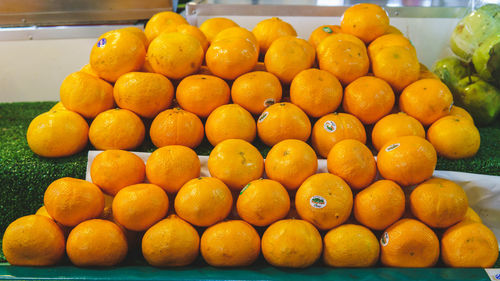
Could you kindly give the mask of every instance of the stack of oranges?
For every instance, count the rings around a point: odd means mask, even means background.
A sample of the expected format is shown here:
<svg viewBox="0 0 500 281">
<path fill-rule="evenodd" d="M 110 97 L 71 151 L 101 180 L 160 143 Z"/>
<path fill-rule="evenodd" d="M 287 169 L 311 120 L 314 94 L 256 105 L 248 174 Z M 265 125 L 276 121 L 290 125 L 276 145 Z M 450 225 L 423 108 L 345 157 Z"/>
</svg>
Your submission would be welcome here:
<svg viewBox="0 0 500 281">
<path fill-rule="evenodd" d="M 385 11 L 375 4 L 358 4 L 345 11 L 340 26 L 330 25 L 318 27 L 307 41 L 299 38 L 291 25 L 277 18 L 263 20 L 250 32 L 227 18 L 210 18 L 198 28 L 190 25 L 179 15 L 167 11 L 151 17 L 144 32 L 136 28 L 119 29 L 103 34 L 92 49 L 89 64 L 66 78 L 61 85 L 61 103 L 33 120 L 28 129 L 27 142 L 35 153 L 45 157 L 64 157 L 81 151 L 89 140 L 96 149 L 106 150 L 96 157 L 91 168 L 92 183 L 70 178 L 58 179 L 48 187 L 39 213 L 21 218 L 12 223 L 5 232 L 3 246 L 5 256 L 12 265 L 51 265 L 59 261 L 65 253 L 76 266 L 107 266 L 117 264 L 123 260 L 139 234 L 143 256 L 153 266 L 182 266 L 192 263 L 200 254 L 212 266 L 245 266 L 253 263 L 261 253 L 271 265 L 286 267 L 308 267 L 322 256 L 325 264 L 335 267 L 363 267 L 378 264 L 400 267 L 426 267 L 435 265 L 440 257 L 449 266 L 492 266 L 498 255 L 498 246 L 494 235 L 468 206 L 467 196 L 461 187 L 445 179 L 431 178 L 439 155 L 453 159 L 473 157 L 479 148 L 480 136 L 469 113 L 455 106 L 449 89 L 420 64 L 412 43 L 391 25 Z M 201 163 L 194 150 L 205 136 L 214 147 L 206 163 L 211 177 L 200 177 Z M 157 148 L 145 163 L 130 151 L 142 144 L 147 132 Z M 257 148 L 250 143 L 257 138 L 271 148 L 265 161 Z M 318 156 L 326 158 L 328 173 L 318 173 Z M 378 161 L 366 144 L 370 139 Z"/>
</svg>

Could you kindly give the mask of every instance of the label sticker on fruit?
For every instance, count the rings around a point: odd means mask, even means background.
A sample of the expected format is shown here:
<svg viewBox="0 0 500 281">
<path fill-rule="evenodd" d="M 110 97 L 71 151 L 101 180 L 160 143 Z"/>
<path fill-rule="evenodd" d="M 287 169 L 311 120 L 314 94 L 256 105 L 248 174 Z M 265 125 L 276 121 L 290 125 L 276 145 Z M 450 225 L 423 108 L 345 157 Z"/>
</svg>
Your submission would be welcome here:
<svg viewBox="0 0 500 281">
<path fill-rule="evenodd" d="M 244 187 L 240 192 L 240 196 L 250 185 L 250 183 L 248 183 L 248 184 L 244 186 Z"/>
<path fill-rule="evenodd" d="M 266 111 L 262 113 L 258 120 L 259 123 L 263 122 L 267 117 L 267 116 L 270 114 Z"/>
<path fill-rule="evenodd" d="M 105 46 L 107 42 L 105 38 L 103 38 L 97 42 L 97 47 L 103 47 Z"/>
<path fill-rule="evenodd" d="M 384 150 L 387 152 L 389 152 L 395 149 L 400 146 L 400 143 L 397 143 L 390 145 Z"/>
<path fill-rule="evenodd" d="M 381 238 L 380 241 L 382 246 L 386 246 L 387 245 L 389 241 L 389 237 L 387 232 L 384 232 L 384 233 Z"/>
<path fill-rule="evenodd" d="M 323 128 L 324 126 L 324 128 L 327 132 L 332 133 L 336 131 L 336 123 L 333 121 L 329 120 L 325 122 Z"/>
<path fill-rule="evenodd" d="M 326 199 L 320 196 L 316 195 L 310 198 L 310 204 L 312 207 L 320 209 L 325 207 L 327 204 L 327 203 Z"/>
<path fill-rule="evenodd" d="M 267 107 L 271 106 L 272 105 L 275 103 L 275 99 L 271 98 L 269 98 L 264 101 L 264 106 Z"/>
<path fill-rule="evenodd" d="M 333 30 L 329 27 L 326 26 L 322 28 L 323 31 L 327 33 L 333 33 Z"/>
</svg>

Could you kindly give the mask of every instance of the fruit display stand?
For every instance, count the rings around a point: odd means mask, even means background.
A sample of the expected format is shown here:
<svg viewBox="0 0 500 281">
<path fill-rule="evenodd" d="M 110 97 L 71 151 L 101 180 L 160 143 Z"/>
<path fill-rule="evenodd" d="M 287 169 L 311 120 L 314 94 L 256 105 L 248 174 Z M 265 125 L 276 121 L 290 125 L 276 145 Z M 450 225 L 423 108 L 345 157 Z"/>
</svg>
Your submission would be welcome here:
<svg viewBox="0 0 500 281">
<path fill-rule="evenodd" d="M 60 266 L 41 268 L 11 266 L 5 263 L 0 264 L 0 279 L 42 280 L 55 278 L 59 279 L 142 280 L 146 279 L 177 280 L 207 279 L 212 280 L 229 279 L 244 280 L 283 279 L 287 278 L 295 280 L 312 279 L 320 279 L 343 280 L 347 279 L 374 280 L 488 280 L 500 272 L 494 270 L 487 272 L 481 268 L 459 269 L 445 268 L 440 264 L 433 268 L 421 269 L 401 269 L 380 267 L 355 269 L 335 269 L 326 267 L 319 262 L 313 266 L 306 269 L 285 269 L 272 267 L 261 258 L 252 266 L 243 268 L 225 269 L 215 268 L 208 265 L 200 258 L 191 266 L 172 269 L 161 269 L 148 266 L 139 254 L 132 255 L 120 266 L 105 269 L 79 268 L 72 266 L 67 262 Z M 20 216 L 34 213 L 40 206 L 45 188 L 54 180 L 63 177 L 85 178 L 88 150 L 93 149 L 90 145 L 83 151 L 73 156 L 55 159 L 49 159 L 37 156 L 29 148 L 26 141 L 26 130 L 31 120 L 37 115 L 50 109 L 56 102 L 0 104 L 0 181 L 3 187 L 0 192 L 0 210 L 3 214 L 0 223 L 2 232 L 11 221 Z M 249 10 L 247 5 L 216 5 L 199 3 L 187 5 L 187 17 L 191 24 L 199 25 L 206 18 L 220 16 L 231 18 L 245 27 L 250 28 L 260 19 L 272 16 L 281 16 L 298 28 L 299 37 L 307 38 L 309 32 L 315 27 L 325 23 L 338 23 L 344 7 L 290 6 L 254 6 Z M 466 13 L 464 8 L 405 8 L 388 8 L 393 19 L 394 25 L 407 32 L 421 55 L 420 60 L 429 66 L 435 61 L 447 53 L 446 39 L 460 17 Z M 486 127 L 479 128 L 481 136 L 481 147 L 475 158 L 453 161 L 439 158 L 436 169 L 500 176 L 500 126 L 498 122 Z M 195 151 L 200 155 L 208 155 L 213 147 L 205 139 Z M 150 152 L 157 149 L 148 138 L 136 151 Z M 257 140 L 254 144 L 265 157 L 269 148 Z M 498 260 L 494 267 L 500 267 Z M 5 262 L 2 255 L 0 261 Z"/>
</svg>

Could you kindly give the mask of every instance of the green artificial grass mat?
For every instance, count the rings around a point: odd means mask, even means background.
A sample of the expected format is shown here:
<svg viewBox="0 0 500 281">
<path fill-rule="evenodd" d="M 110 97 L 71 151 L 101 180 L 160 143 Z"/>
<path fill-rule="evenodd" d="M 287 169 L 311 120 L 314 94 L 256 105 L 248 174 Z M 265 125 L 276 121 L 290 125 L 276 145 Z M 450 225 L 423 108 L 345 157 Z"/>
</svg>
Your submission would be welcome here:
<svg viewBox="0 0 500 281">
<path fill-rule="evenodd" d="M 56 179 L 63 177 L 72 177 L 84 179 L 86 170 L 88 150 L 93 148 L 89 145 L 83 152 L 69 157 L 52 159 L 40 157 L 33 153 L 28 146 L 26 139 L 26 131 L 32 119 L 38 115 L 49 110 L 57 102 L 22 102 L 20 103 L 0 103 L 0 215 L 0 237 L 2 237 L 5 230 L 9 223 L 22 216 L 35 213 L 37 209 L 43 205 L 43 195 L 47 186 Z M 481 147 L 478 153 L 474 158 L 455 161 L 439 158 L 436 169 L 495 175 L 500 175 L 500 122 L 488 127 L 479 128 L 481 136 Z M 200 155 L 208 155 L 213 147 L 205 139 L 195 151 Z M 156 149 L 148 137 L 136 151 L 151 152 Z M 260 150 L 265 158 L 270 148 L 259 141 L 255 141 L 254 145 Z M 0 250 L 0 262 L 5 260 Z M 151 121 L 145 120 L 146 128 Z"/>
</svg>

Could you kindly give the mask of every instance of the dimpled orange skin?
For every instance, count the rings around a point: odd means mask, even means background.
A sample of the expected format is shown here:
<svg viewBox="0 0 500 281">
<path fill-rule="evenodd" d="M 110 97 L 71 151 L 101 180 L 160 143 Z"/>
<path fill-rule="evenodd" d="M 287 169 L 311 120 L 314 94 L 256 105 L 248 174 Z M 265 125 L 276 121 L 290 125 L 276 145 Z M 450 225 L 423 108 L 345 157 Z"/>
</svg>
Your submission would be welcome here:
<svg viewBox="0 0 500 281">
<path fill-rule="evenodd" d="M 66 177 L 53 181 L 47 188 L 44 194 L 44 204 L 51 217 L 58 222 L 66 226 L 75 226 L 83 221 L 98 217 L 102 212 L 104 208 L 104 197 L 99 187 L 92 183 L 79 179 Z"/>
<path fill-rule="evenodd" d="M 280 37 L 287 36 L 297 36 L 297 32 L 295 30 L 292 25 L 276 17 L 271 17 L 273 18 L 266 19 L 260 22 L 256 25 L 252 31 L 259 43 L 260 51 L 263 54 L 265 54 L 273 42 Z"/>
<path fill-rule="evenodd" d="M 200 248 L 202 256 L 207 263 L 213 266 L 220 267 L 228 267 L 247 266 L 252 264 L 258 257 L 260 253 L 260 246 L 261 240 L 256 230 L 251 225 L 244 221 L 240 220 L 231 220 L 229 221 L 221 222 L 212 226 L 205 230 L 201 238 Z"/>
<path fill-rule="evenodd" d="M 146 50 L 143 41 L 134 34 L 123 30 L 113 30 L 103 34 L 98 38 L 97 43 L 93 45 L 90 55 L 90 64 L 93 70 L 102 78 L 110 82 L 114 82 L 122 75 L 129 72 L 140 70 L 144 63 L 146 55 Z"/>
<path fill-rule="evenodd" d="M 420 73 L 420 65 L 417 57 L 414 51 L 404 46 L 391 46 L 383 48 L 371 57 L 371 61 L 372 71 L 375 76 L 384 80 L 391 85 L 396 92 L 400 92 L 410 84 L 418 80 Z"/>
<path fill-rule="evenodd" d="M 231 97 L 233 102 L 240 105 L 254 115 L 259 115 L 270 105 L 280 102 L 282 95 L 282 87 L 280 81 L 274 74 L 264 71 L 254 71 L 242 75 L 233 82 L 231 90 Z"/>
<path fill-rule="evenodd" d="M 345 180 L 352 189 L 362 189 L 372 183 L 375 178 L 377 172 L 376 163 L 372 153 L 366 145 L 355 139 L 346 139 L 335 144 L 328 154 L 327 161 L 327 167 L 329 172 L 338 176 Z"/>
<path fill-rule="evenodd" d="M 147 59 L 154 71 L 171 79 L 180 79 L 184 77 L 197 72 L 202 64 L 204 53 L 202 46 L 195 37 L 177 32 L 172 33 L 162 33 L 151 42 L 147 54 Z"/>
<path fill-rule="evenodd" d="M 299 188 L 295 196 L 295 206 L 301 218 L 310 222 L 322 230 L 327 230 L 337 226 L 345 222 L 351 214 L 353 203 L 353 195 L 351 190 L 347 183 L 339 177 L 335 175 L 327 173 L 320 173 L 312 176 L 305 180 Z M 320 207 L 313 206 L 312 200 L 316 196 L 321 196 L 325 201 L 325 205 Z"/>
<path fill-rule="evenodd" d="M 252 71 L 258 60 L 258 50 L 255 44 L 243 38 L 235 37 L 228 37 L 212 42 L 207 51 L 205 57 L 206 63 L 210 71 L 215 75 L 224 79 L 233 80 L 245 73 Z"/>
<path fill-rule="evenodd" d="M 120 190 L 116 195 L 112 204 L 113 216 L 119 224 L 130 230 L 137 231 L 144 231 L 163 218 L 164 218 L 167 213 L 169 206 L 169 200 L 167 195 L 162 188 L 154 184 L 146 184 L 142 183 L 128 186 Z"/>
<path fill-rule="evenodd" d="M 268 107 L 259 117 L 257 123 L 257 130 L 260 140 L 270 147 L 281 141 L 287 139 L 296 139 L 304 141 L 308 140 L 311 133 L 311 124 L 309 119 L 305 113 L 297 106 L 291 103 L 285 102 L 281 102 Z"/>
<path fill-rule="evenodd" d="M 266 156 L 265 165 L 266 176 L 271 179 L 279 182 L 285 186 L 289 190 L 295 190 L 310 176 L 316 173 L 318 165 L 317 157 L 315 152 L 308 144 L 300 140 L 288 139 L 280 142 L 273 146 Z"/>
<path fill-rule="evenodd" d="M 132 33 L 133 34 L 142 41 L 146 50 L 149 45 L 149 42 L 146 36 L 144 31 L 137 27 L 133 26 L 131 27 L 127 27 L 119 29 L 120 30 Z"/>
<path fill-rule="evenodd" d="M 204 135 L 204 129 L 203 124 L 199 118 L 194 114 L 183 110 L 179 108 L 175 108 L 166 110 L 157 115 L 153 121 L 150 128 L 150 136 L 152 141 L 155 146 L 160 147 L 168 145 L 183 145 L 191 148 L 195 148 L 202 142 Z"/>
<path fill-rule="evenodd" d="M 409 39 L 402 35 L 398 34 L 388 34 L 379 37 L 372 42 L 370 44 L 367 49 L 370 59 L 374 59 L 377 53 L 381 50 L 386 47 L 395 46 L 400 46 L 405 48 L 411 51 L 416 55 L 416 51 L 414 47 L 409 40 Z"/>
<path fill-rule="evenodd" d="M 355 80 L 346 87 L 344 93 L 344 97 L 342 106 L 345 112 L 353 114 L 364 124 L 373 124 L 383 117 L 390 113 L 394 106 L 395 100 L 395 95 L 390 85 L 382 79 L 371 76 L 364 76 Z"/>
<path fill-rule="evenodd" d="M 145 135 L 145 127 L 143 121 L 134 113 L 128 110 L 116 108 L 108 110 L 99 114 L 92 122 L 89 129 L 89 140 L 95 148 L 100 150 L 115 149 L 131 150 L 139 146 L 143 142 Z"/>
<path fill-rule="evenodd" d="M 178 84 L 176 91 L 176 99 L 181 108 L 185 110 L 193 113 L 200 117 L 208 117 L 212 111 L 221 106 L 228 103 L 230 98 L 230 89 L 225 81 L 215 76 L 207 75 L 192 75 L 185 78 Z"/>
<path fill-rule="evenodd" d="M 369 3 L 362 3 L 353 6 L 347 9 L 342 16 L 341 25 L 342 31 L 356 36 L 363 40 L 365 43 L 369 43 L 386 32 L 389 27 L 389 18 L 386 12 L 378 5 Z"/>
<path fill-rule="evenodd" d="M 436 235 L 431 229 L 421 222 L 413 219 L 402 219 L 392 225 L 385 231 L 388 235 L 388 242 L 384 247 L 383 239 L 381 239 L 381 254 L 380 259 L 383 265 L 394 267 L 432 267 L 438 262 L 440 250 L 439 241 Z"/>
<path fill-rule="evenodd" d="M 446 158 L 453 159 L 459 159 L 472 157 L 476 154 L 480 147 L 480 135 L 478 130 L 470 120 L 463 117 L 450 115 L 440 118 L 431 125 L 427 133 L 427 138 L 434 146 L 438 154 Z"/>
<path fill-rule="evenodd" d="M 60 157 L 69 156 L 77 153 L 84 149 L 88 141 L 88 132 L 89 128 L 87 122 L 77 113 L 67 110 L 52 110 L 49 112 L 43 113 L 34 118 L 29 124 L 26 136 L 28 145 L 32 151 L 38 155 L 45 157 Z"/>
<path fill-rule="evenodd" d="M 264 63 L 267 71 L 277 76 L 283 84 L 290 84 L 296 75 L 303 70 L 311 68 L 313 65 L 316 53 L 313 47 L 306 40 L 290 36 L 285 36 L 277 39 L 273 42 L 265 54 Z"/>
<path fill-rule="evenodd" d="M 441 228 L 446 228 L 464 219 L 468 206 L 468 199 L 466 194 L 462 187 L 451 181 L 439 178 L 432 178 L 417 186 L 412 192 L 410 196 L 410 205 L 412 213 L 420 220 L 432 227 Z"/>
<path fill-rule="evenodd" d="M 216 18 L 211 18 L 206 20 L 200 25 L 200 29 L 205 35 L 207 39 L 210 43 L 214 40 L 217 35 L 217 34 L 226 29 L 233 27 L 238 27 L 238 24 L 231 20 L 231 19 L 219 17 L 214 17 Z"/>
<path fill-rule="evenodd" d="M 431 124 L 440 118 L 449 114 L 453 103 L 453 97 L 447 86 L 439 80 L 435 79 L 423 79 L 415 82 L 406 87 L 400 96 L 399 103 L 400 109 L 404 112 L 420 121 L 424 125 L 429 125 Z"/>
<path fill-rule="evenodd" d="M 175 31 L 177 26 L 184 24 L 188 24 L 185 18 L 181 16 L 181 15 L 171 11 L 164 11 L 166 12 L 161 12 L 154 15 L 150 18 L 145 27 L 145 31 L 144 32 L 149 42 L 149 43 L 161 33 L 171 31 Z"/>
<path fill-rule="evenodd" d="M 175 198 L 175 211 L 178 216 L 196 226 L 210 226 L 226 218 L 230 213 L 233 203 L 232 195 L 228 187 L 220 180 L 216 178 L 206 177 L 200 177 L 189 181 L 181 187 Z"/>
<path fill-rule="evenodd" d="M 236 190 L 240 190 L 248 183 L 261 177 L 264 170 L 264 160 L 258 149 L 246 141 L 238 139 L 229 139 L 218 143 L 211 152 L 208 161 L 208 168 L 211 176 L 217 178 L 226 184 L 230 188 Z"/>
<path fill-rule="evenodd" d="M 176 26 L 176 30 L 172 32 L 177 32 L 195 37 L 200 43 L 204 52 L 208 49 L 209 45 L 208 39 L 207 39 L 205 35 L 198 27 L 187 24 L 181 24 Z"/>
<path fill-rule="evenodd" d="M 343 85 L 347 85 L 356 79 L 367 74 L 369 69 L 370 63 L 366 48 L 362 41 L 354 36 L 347 34 L 334 34 L 324 39 L 317 48 L 317 54 L 320 69 L 328 71 L 338 78 Z"/>
<path fill-rule="evenodd" d="M 192 179 L 200 176 L 200 161 L 196 152 L 188 147 L 179 145 L 169 145 L 157 149 L 150 155 L 146 163 L 146 176 L 150 182 L 159 186 L 169 193 L 175 193 L 187 182 Z"/>
<path fill-rule="evenodd" d="M 229 139 L 242 139 L 248 142 L 252 142 L 256 136 L 256 122 L 251 114 L 238 104 L 226 104 L 228 105 L 223 105 L 215 109 L 208 117 L 205 124 L 205 130 L 206 136 L 210 143 L 215 146 L 222 141 Z"/>
<path fill-rule="evenodd" d="M 142 239 L 142 252 L 145 259 L 150 265 L 160 267 L 176 267 L 189 265 L 199 256 L 199 250 L 200 238 L 198 233 L 195 228 L 185 221 L 175 215 L 170 215 L 169 217 L 160 221 L 147 230 Z"/>
<path fill-rule="evenodd" d="M 93 183 L 100 187 L 106 193 L 114 196 L 121 189 L 127 186 L 143 182 L 145 177 L 145 166 L 143 160 L 135 154 L 131 152 L 120 150 L 106 150 L 106 151 L 99 153 L 92 162 L 90 169 L 90 173 Z"/>
<path fill-rule="evenodd" d="M 320 44 L 322 40 L 331 35 L 336 33 L 340 33 L 341 29 L 339 25 L 322 25 L 313 30 L 308 40 L 308 41 L 315 49 Z"/>
<path fill-rule="evenodd" d="M 405 195 L 401 187 L 394 182 L 389 180 L 379 180 L 364 189 L 357 194 L 354 201 L 354 214 L 357 221 L 370 228 L 376 230 L 383 230 L 401 218 L 405 210 Z"/>
<path fill-rule="evenodd" d="M 434 171 L 437 161 L 437 155 L 435 150 L 431 143 L 421 137 L 415 136 L 404 136 L 395 138 L 385 144 L 379 151 L 377 157 L 377 168 L 381 175 L 386 179 L 392 180 L 402 186 L 407 186 L 420 183 L 431 177 Z"/>
<path fill-rule="evenodd" d="M 97 219 L 93 219 L 82 223 L 76 226 L 69 235 L 66 247 L 68 256 L 71 261 L 74 265 L 82 267 L 97 266 L 112 266 L 117 264 L 124 260 L 128 251 L 128 246 L 126 238 L 122 230 L 118 225 L 110 221 Z"/>
<path fill-rule="evenodd" d="M 290 96 L 291 102 L 300 107 L 309 116 L 318 118 L 324 115 L 335 111 L 341 103 L 343 90 L 341 85 L 337 78 L 327 71 L 312 68 L 299 72 L 292 81 L 290 88 Z"/>
<path fill-rule="evenodd" d="M 425 138 L 425 132 L 424 128 L 420 122 L 416 119 L 402 112 L 399 112 L 385 116 L 377 122 L 373 128 L 372 133 L 372 143 L 377 151 L 387 142 L 392 139 L 397 137 L 411 135 L 417 136 Z"/>
<path fill-rule="evenodd" d="M 299 268 L 305 268 L 313 264 L 321 256 L 323 245 L 321 236 L 316 228 L 308 222 L 303 220 L 289 219 L 278 221 L 269 226 L 262 236 L 262 253 L 267 262 L 274 266 L 280 267 Z"/>
<path fill-rule="evenodd" d="M 445 230 L 447 231 L 442 236 L 441 242 L 442 260 L 447 266 L 456 267 L 475 267 L 490 268 L 494 265 L 498 258 L 498 243 L 494 233 L 487 227 L 481 223 L 471 222 L 461 222 Z"/>
<path fill-rule="evenodd" d="M 355 139 L 363 143 L 366 143 L 366 133 L 363 125 L 354 115 L 343 113 L 331 113 L 320 118 L 315 124 L 312 131 L 311 142 L 317 153 L 326 159 L 329 152 L 335 144 L 344 139 Z"/>
<path fill-rule="evenodd" d="M 116 82 L 114 86 L 113 94 L 116 102 L 120 108 L 127 109 L 142 117 L 149 118 L 153 118 L 160 112 L 171 106 L 174 94 L 174 89 L 172 84 L 169 79 L 160 74 L 154 73 L 131 72 L 121 76 Z"/>
<path fill-rule="evenodd" d="M 60 95 L 61 101 L 65 108 L 80 114 L 86 118 L 93 118 L 103 111 L 113 108 L 114 104 L 113 93 L 113 88 L 110 84 L 103 80 L 86 73 L 80 71 L 71 74 L 66 77 L 62 83 L 60 89 Z"/>
<path fill-rule="evenodd" d="M 8 226 L 5 231 L 2 240 L 2 250 L 6 260 L 12 265 L 17 266 L 46 266 L 55 265 L 63 256 L 65 252 L 65 239 L 63 233 L 59 227 L 52 219 L 39 215 L 29 215 L 17 219 Z"/>
<path fill-rule="evenodd" d="M 236 206 L 238 214 L 242 219 L 256 226 L 266 226 L 276 221 L 284 218 L 288 213 L 290 209 L 290 199 L 287 191 L 279 182 L 268 179 L 259 179 L 253 181 L 246 185 L 244 190 L 241 191 L 238 197 Z"/>
<path fill-rule="evenodd" d="M 215 41 L 222 39 L 235 37 L 244 39 L 251 42 L 256 46 L 257 50 L 259 50 L 259 44 L 254 34 L 250 31 L 242 27 L 236 26 L 232 27 L 230 27 L 223 30 L 219 32 L 216 36 L 214 40 Z"/>
<path fill-rule="evenodd" d="M 464 118 L 464 119 L 472 122 L 473 124 L 474 122 L 474 121 L 472 117 L 464 108 L 453 105 L 450 111 L 450 115 L 452 116 L 456 116 Z"/>
<path fill-rule="evenodd" d="M 470 207 L 469 208 L 468 206 L 467 211 L 462 221 L 468 221 L 473 222 L 482 223 L 482 220 L 478 214 Z"/>
</svg>

